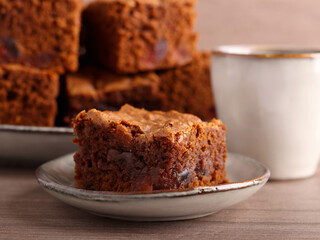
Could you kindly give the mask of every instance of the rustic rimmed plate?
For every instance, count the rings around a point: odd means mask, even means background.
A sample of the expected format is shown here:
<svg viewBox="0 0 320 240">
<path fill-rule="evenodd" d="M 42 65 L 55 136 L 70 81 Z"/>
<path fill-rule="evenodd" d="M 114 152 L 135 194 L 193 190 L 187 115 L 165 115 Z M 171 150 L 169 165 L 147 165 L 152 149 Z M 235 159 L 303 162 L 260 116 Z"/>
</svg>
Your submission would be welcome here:
<svg viewBox="0 0 320 240">
<path fill-rule="evenodd" d="M 24 165 L 33 165 L 43 163 L 49 160 L 59 157 L 77 150 L 77 145 L 72 143 L 73 135 L 73 129 L 64 127 L 35 127 L 29 126 L 7 125 L 0 124 L 0 163 L 12 163 Z"/>
<path fill-rule="evenodd" d="M 269 170 L 260 163 L 253 159 L 240 155 L 229 153 L 226 166 L 228 177 L 231 183 L 208 187 L 201 187 L 184 191 L 154 192 L 138 194 L 126 193 L 102 192 L 77 189 L 73 187 L 74 168 L 73 153 L 43 164 L 36 171 L 36 176 L 40 185 L 48 192 L 55 197 L 68 204 L 88 211 L 95 214 L 111 218 L 138 221 L 165 221 L 191 219 L 208 215 L 240 202 L 249 197 L 260 189 L 267 181 L 270 175 Z"/>
</svg>

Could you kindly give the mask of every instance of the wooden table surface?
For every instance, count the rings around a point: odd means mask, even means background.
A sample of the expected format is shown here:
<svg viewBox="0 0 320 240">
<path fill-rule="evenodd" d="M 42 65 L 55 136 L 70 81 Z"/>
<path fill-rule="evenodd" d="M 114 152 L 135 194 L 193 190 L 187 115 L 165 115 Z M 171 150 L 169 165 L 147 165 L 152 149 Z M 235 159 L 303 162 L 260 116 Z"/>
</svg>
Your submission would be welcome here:
<svg viewBox="0 0 320 240">
<path fill-rule="evenodd" d="M 24 169 L 2 168 L 0 172 L 0 239 L 197 239 L 300 239 L 320 239 L 320 167 L 314 177 L 308 179 L 291 181 L 279 181 L 269 182 L 258 192 L 246 201 L 207 217 L 192 220 L 171 222 L 130 222 L 114 220 L 95 216 L 67 205 L 57 200 L 41 189 L 35 178 L 33 169 Z"/>
<path fill-rule="evenodd" d="M 0 239 L 170 239 L 295 239 L 320 239 L 320 168 L 314 177 L 302 180 L 269 182 L 257 193 L 246 201 L 207 217 L 186 221 L 149 223 L 145 222 L 129 222 L 112 220 L 95 216 L 67 205 L 55 199 L 41 189 L 34 176 L 34 168 L 11 168 L 0 166 Z M 258 1 L 246 0 L 199 0 L 197 28 L 201 35 L 200 40 L 200 47 L 208 49 L 220 44 L 241 43 L 274 43 L 307 45 L 320 43 L 318 0 L 295 1 L 287 0 L 262 0 Z"/>
</svg>

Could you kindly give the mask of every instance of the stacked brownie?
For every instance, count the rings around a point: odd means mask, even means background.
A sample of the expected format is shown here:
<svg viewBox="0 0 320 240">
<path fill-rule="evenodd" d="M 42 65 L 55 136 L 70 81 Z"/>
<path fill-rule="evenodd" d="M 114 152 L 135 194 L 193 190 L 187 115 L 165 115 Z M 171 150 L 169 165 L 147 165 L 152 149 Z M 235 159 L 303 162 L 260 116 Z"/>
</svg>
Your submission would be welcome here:
<svg viewBox="0 0 320 240">
<path fill-rule="evenodd" d="M 70 120 L 83 109 L 87 110 L 94 108 L 101 110 L 114 110 L 120 108 L 123 104 L 127 103 L 137 107 L 144 108 L 150 110 L 162 110 L 166 111 L 174 109 L 181 112 L 192 113 L 203 119 L 207 120 L 212 118 L 214 114 L 213 99 L 210 86 L 209 54 L 201 53 L 194 57 L 195 60 L 191 63 L 181 67 L 168 70 L 138 73 L 133 75 L 124 75 L 116 74 L 106 70 L 92 66 L 85 66 L 77 73 L 66 75 L 66 100 L 68 108 L 67 115 L 64 122 L 71 122 Z"/>
<path fill-rule="evenodd" d="M 29 68 L 19 65 L 9 64 L 0 66 L 0 123 L 24 125 L 47 126 L 53 126 L 55 122 L 55 117 L 57 113 L 57 105 L 56 100 L 59 90 L 59 78 L 57 74 L 53 72 L 45 70 L 41 70 L 34 68 Z"/>
<path fill-rule="evenodd" d="M 194 8 L 195 0 L 132 0 L 128 1 L 122 0 L 113 0 L 111 1 L 100 1 L 90 4 L 83 13 L 83 25 L 85 33 L 84 40 L 86 43 L 88 54 L 98 63 L 119 73 L 135 73 L 142 71 L 171 68 L 176 66 L 178 67 L 190 62 L 195 49 L 196 40 L 197 36 L 193 33 L 194 17 Z"/>
<path fill-rule="evenodd" d="M 4 0 L 0 2 L 0 120 L 0 124 L 14 124 L 40 126 L 54 126 L 57 112 L 57 105 L 56 101 L 59 91 L 59 75 L 64 73 L 77 71 L 78 65 L 79 36 L 81 21 L 82 0 Z"/>
<path fill-rule="evenodd" d="M 195 13 L 195 0 L 100 0 L 83 7 L 82 0 L 0 0 L 0 83 L 1 103 L 0 124 L 15 124 L 41 126 L 53 126 L 57 124 L 56 117 L 59 112 L 59 121 L 71 126 L 71 121 L 80 111 L 95 108 L 101 110 L 117 110 L 125 103 L 150 110 L 175 110 L 196 115 L 202 119 L 208 120 L 214 117 L 214 106 L 210 83 L 210 57 L 208 53 L 201 53 L 196 50 L 197 35 L 194 31 Z M 29 112 L 38 112 L 39 118 L 46 118 L 45 121 L 35 120 L 36 116 Z M 50 102 L 50 107 L 45 107 L 47 103 L 42 102 L 41 97 Z M 62 100 L 57 109 L 57 98 L 58 94 Z M 81 56 L 82 62 L 79 69 L 79 52 L 83 52 Z M 51 95 L 42 95 L 48 88 Z M 81 44 L 84 51 L 79 51 L 79 40 Z M 41 111 L 47 109 L 46 114 Z"/>
<path fill-rule="evenodd" d="M 86 51 L 85 62 L 77 73 L 67 75 L 65 83 L 66 94 L 65 102 L 67 107 L 65 123 L 70 124 L 72 119 L 82 110 L 87 110 L 94 108 L 101 110 L 117 110 L 125 103 L 150 110 L 176 110 L 187 113 L 192 113 L 205 120 L 210 120 L 214 115 L 214 107 L 210 79 L 210 57 L 208 53 L 198 52 L 196 48 L 197 36 L 194 31 L 195 13 L 195 0 L 100 0 L 89 4 L 84 10 L 82 16 L 82 28 L 81 41 Z"/>
</svg>

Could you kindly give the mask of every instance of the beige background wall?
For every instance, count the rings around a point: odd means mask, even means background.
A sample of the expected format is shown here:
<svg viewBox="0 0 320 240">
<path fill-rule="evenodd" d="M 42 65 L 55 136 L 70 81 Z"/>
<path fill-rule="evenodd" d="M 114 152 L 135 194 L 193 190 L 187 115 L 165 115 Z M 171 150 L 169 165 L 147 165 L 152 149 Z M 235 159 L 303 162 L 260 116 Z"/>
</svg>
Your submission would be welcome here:
<svg viewBox="0 0 320 240">
<path fill-rule="evenodd" d="M 226 44 L 280 44 L 311 45 L 316 45 L 320 46 L 320 0 L 198 0 L 197 10 L 198 14 L 198 18 L 196 27 L 200 35 L 200 48 L 205 49 L 210 49 L 217 45 Z"/>
</svg>

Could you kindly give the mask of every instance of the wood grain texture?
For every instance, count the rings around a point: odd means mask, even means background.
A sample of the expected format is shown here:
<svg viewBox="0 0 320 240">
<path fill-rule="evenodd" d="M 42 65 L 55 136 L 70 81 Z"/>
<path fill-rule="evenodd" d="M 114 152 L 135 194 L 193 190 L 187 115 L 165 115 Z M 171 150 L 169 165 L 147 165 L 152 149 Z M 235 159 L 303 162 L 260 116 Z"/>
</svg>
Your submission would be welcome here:
<svg viewBox="0 0 320 240">
<path fill-rule="evenodd" d="M 24 169 L 0 169 L 0 189 L 2 193 L 0 197 L 0 239 L 139 239 L 193 239 L 197 238 L 210 239 L 319 239 L 320 233 L 320 168 L 314 177 L 308 179 L 292 181 L 281 181 L 269 182 L 256 194 L 244 202 L 207 217 L 186 221 L 146 223 L 118 221 L 95 216 L 67 205 L 57 200 L 41 189 L 35 179 L 33 170 Z"/>
</svg>

